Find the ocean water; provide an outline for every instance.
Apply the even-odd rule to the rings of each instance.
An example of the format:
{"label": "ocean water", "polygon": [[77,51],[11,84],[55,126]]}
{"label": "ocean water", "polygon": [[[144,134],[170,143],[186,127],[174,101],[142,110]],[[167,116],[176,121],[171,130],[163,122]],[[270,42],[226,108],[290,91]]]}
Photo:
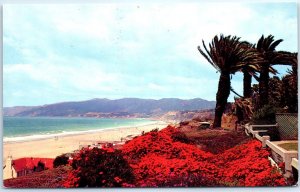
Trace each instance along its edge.
{"label": "ocean water", "polygon": [[78,118],[56,117],[3,117],[3,141],[16,141],[38,139],[51,137],[70,134],[77,134],[87,132],[100,131],[106,129],[118,128],[123,127],[133,127],[157,123],[157,121],[153,121],[148,119],[130,119],[92,118]]}

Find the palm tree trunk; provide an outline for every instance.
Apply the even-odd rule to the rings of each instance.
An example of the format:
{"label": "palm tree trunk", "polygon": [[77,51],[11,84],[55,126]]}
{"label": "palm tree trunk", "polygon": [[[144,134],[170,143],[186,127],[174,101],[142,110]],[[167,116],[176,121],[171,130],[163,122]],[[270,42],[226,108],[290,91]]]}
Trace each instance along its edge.
{"label": "palm tree trunk", "polygon": [[269,66],[270,65],[266,64],[261,67],[260,77],[259,86],[259,103],[260,107],[264,106],[264,105],[268,104],[269,82]]}
{"label": "palm tree trunk", "polygon": [[216,97],[216,104],[215,113],[215,117],[213,125],[213,128],[221,127],[222,116],[225,109],[230,92],[230,73],[226,71],[225,72],[221,72],[220,78],[219,80],[218,89]]}
{"label": "palm tree trunk", "polygon": [[243,94],[245,98],[250,98],[252,94],[252,90],[251,85],[252,81],[252,77],[247,71],[243,71],[244,76],[243,83],[243,88],[244,88],[243,92],[244,90]]}

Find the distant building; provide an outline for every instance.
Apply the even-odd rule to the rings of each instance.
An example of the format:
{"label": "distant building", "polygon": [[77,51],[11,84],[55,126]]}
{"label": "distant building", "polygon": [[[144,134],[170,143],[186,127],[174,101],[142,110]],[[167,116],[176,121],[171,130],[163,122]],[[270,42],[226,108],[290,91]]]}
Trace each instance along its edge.
{"label": "distant building", "polygon": [[32,173],[36,171],[38,171],[39,167],[38,166],[39,162],[43,163],[45,167],[45,169],[48,169],[53,168],[53,163],[54,159],[48,158],[32,158],[34,157],[28,158],[22,158],[14,160],[13,161],[12,156],[9,156],[7,159],[5,164],[3,168],[3,179],[15,178],[18,177],[27,175]]}

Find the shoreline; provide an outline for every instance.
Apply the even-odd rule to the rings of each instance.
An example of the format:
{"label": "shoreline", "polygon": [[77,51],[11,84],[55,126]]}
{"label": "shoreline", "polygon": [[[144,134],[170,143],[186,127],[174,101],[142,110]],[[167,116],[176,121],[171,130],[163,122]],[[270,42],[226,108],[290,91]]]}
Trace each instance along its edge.
{"label": "shoreline", "polygon": [[94,131],[96,132],[89,132],[73,134],[71,135],[69,134],[57,137],[53,136],[49,138],[44,138],[36,140],[19,141],[9,142],[3,142],[3,163],[9,155],[14,159],[25,157],[34,157],[49,158],[53,158],[64,153],[69,153],[79,149],[80,145],[92,144],[94,142],[112,142],[117,141],[121,142],[121,139],[130,136],[134,136],[141,135],[142,132],[148,132],[154,129],[158,128],[159,130],[166,127],[169,123],[162,121],[158,123],[153,123],[144,125],[130,126],[114,128],[110,128]]}
{"label": "shoreline", "polygon": [[56,137],[61,138],[70,136],[83,135],[95,133],[108,131],[113,130],[125,129],[130,128],[138,128],[146,126],[150,126],[153,125],[153,126],[157,125],[162,125],[169,124],[168,122],[160,121],[156,121],[155,123],[151,122],[152,123],[143,123],[136,125],[132,126],[132,125],[123,126],[113,127],[108,127],[99,129],[95,129],[79,131],[66,131],[61,133],[45,134],[28,135],[24,136],[8,137],[3,136],[3,144],[18,143],[19,143],[42,140],[54,138]]}

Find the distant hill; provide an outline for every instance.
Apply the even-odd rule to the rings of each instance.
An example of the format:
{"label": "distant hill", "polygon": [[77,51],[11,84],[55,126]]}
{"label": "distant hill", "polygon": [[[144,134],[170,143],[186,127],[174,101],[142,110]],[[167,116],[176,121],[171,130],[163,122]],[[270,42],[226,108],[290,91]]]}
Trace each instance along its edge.
{"label": "distant hill", "polygon": [[155,113],[152,117],[152,118],[164,121],[180,122],[185,121],[194,120],[201,121],[205,121],[212,120],[214,117],[214,109],[207,109],[205,110],[182,111],[170,111],[163,114],[155,115]]}
{"label": "distant hill", "polygon": [[5,117],[6,116],[16,116],[16,115],[21,113],[27,111],[31,110],[35,108],[39,108],[38,107],[26,106],[18,106],[14,107],[4,107],[3,112]]}
{"label": "distant hill", "polygon": [[157,100],[151,99],[125,98],[123,99],[112,100],[108,99],[94,99],[85,101],[73,102],[68,102],[58,103],[40,106],[28,107],[10,107],[4,108],[4,116],[75,116],[106,117],[114,116],[115,117],[122,116],[126,117],[137,116],[141,117],[147,115],[163,113],[170,111],[196,110],[211,109],[215,107],[215,101],[209,101],[199,98],[187,100],[178,99],[174,98],[166,98]]}

